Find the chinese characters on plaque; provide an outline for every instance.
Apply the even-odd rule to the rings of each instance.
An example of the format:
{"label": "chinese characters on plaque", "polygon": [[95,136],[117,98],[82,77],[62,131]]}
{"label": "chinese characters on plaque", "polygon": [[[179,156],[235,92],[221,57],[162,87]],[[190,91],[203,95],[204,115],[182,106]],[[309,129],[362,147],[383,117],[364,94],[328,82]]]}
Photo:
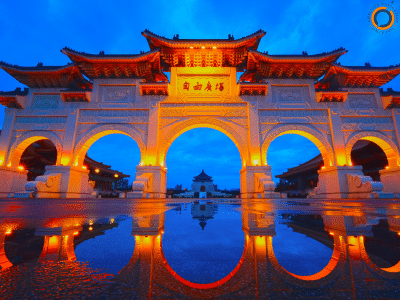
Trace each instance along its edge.
{"label": "chinese characters on plaque", "polygon": [[[195,90],[196,91],[204,90],[205,91],[212,91],[213,89],[213,87],[212,85],[209,80],[203,89],[203,84],[200,84],[198,81],[196,85],[192,85],[192,89],[191,87],[191,84],[189,82],[185,81],[183,84],[183,90],[185,90],[190,91],[191,89]],[[224,91],[224,83],[220,82],[221,83],[216,83],[214,90]]]}

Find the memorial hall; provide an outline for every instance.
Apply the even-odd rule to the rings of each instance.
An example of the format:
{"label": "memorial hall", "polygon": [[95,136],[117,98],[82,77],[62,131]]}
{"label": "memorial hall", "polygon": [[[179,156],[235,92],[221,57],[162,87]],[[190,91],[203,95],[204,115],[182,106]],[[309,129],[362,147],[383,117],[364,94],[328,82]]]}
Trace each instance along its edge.
{"label": "memorial hall", "polygon": [[[46,66],[39,62],[36,66],[19,66],[12,62],[0,62],[0,68],[28,88],[0,92],[0,104],[6,106],[4,122],[0,137],[0,197],[75,198],[96,197],[89,176],[86,154],[91,145],[104,136],[117,133],[127,135],[137,143],[141,153],[131,190],[119,195],[128,198],[165,198],[167,173],[166,155],[170,146],[177,137],[189,130],[202,127],[215,129],[227,135],[236,145],[241,156],[240,185],[240,198],[282,198],[284,194],[276,190],[267,156],[268,147],[274,139],[285,134],[298,134],[308,139],[316,145],[322,155],[314,163],[313,176],[318,178],[307,193],[310,198],[336,199],[359,198],[400,198],[400,92],[379,89],[400,74],[400,65],[372,66],[368,63],[361,66],[344,66],[338,60],[348,52],[343,48],[321,53],[271,54],[257,50],[260,42],[267,32],[261,30],[236,40],[231,34],[227,39],[182,39],[177,35],[170,39],[145,30],[141,33],[148,42],[149,51],[136,54],[87,53],[65,47],[60,52],[71,60],[65,66]],[[24,151],[33,144],[43,142],[54,146],[55,162],[46,164],[44,174],[33,178],[28,176],[23,156]],[[352,157],[359,141],[371,142],[382,151],[384,165],[374,169],[374,175]]]}

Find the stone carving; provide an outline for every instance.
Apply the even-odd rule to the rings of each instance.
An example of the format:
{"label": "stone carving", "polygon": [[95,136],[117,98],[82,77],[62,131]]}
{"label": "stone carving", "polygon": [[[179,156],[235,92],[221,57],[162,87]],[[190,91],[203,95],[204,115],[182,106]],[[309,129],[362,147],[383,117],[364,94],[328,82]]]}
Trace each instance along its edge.
{"label": "stone carving", "polygon": [[163,117],[181,117],[197,115],[202,115],[206,116],[215,115],[229,117],[246,117],[247,115],[246,104],[242,103],[238,103],[226,105],[223,105],[218,103],[206,104],[207,103],[199,104],[181,104],[178,103],[174,104],[162,104],[161,109],[160,115]]}
{"label": "stone carving", "polygon": [[[383,186],[381,182],[373,181],[371,177],[352,174],[347,174],[348,190],[350,194],[350,198],[380,198],[379,193],[383,191]],[[373,193],[377,193],[376,197]]]}
{"label": "stone carving", "polygon": [[58,108],[60,100],[60,95],[56,94],[44,94],[40,95],[34,95],[33,106],[33,108]]}
{"label": "stone carving", "polygon": [[353,131],[362,130],[368,130],[366,131],[375,130],[394,130],[392,118],[388,117],[341,117],[343,130],[355,130]]}
{"label": "stone carving", "polygon": [[363,95],[355,94],[349,94],[348,96],[349,106],[352,108],[375,108],[376,106],[374,95],[370,94],[361,94]]}
{"label": "stone carving", "polygon": [[62,174],[60,173],[51,173],[47,175],[39,176],[33,181],[28,181],[25,186],[25,190],[28,192],[33,192],[34,197],[39,198],[53,198],[60,190],[60,186]]}
{"label": "stone carving", "polygon": [[101,102],[109,102],[114,103],[129,102],[134,101],[135,95],[135,91],[136,87],[135,85],[121,86],[105,86],[101,85],[103,86],[99,86],[99,93],[101,96]]}
{"label": "stone carving", "polygon": [[15,122],[19,124],[38,124],[57,123],[66,123],[66,117],[16,117],[16,121]]}
{"label": "stone carving", "polygon": [[113,109],[111,110],[83,110],[80,115],[79,119],[79,123],[148,123],[149,110],[140,110],[124,109],[126,110],[118,109]]}
{"label": "stone carving", "polygon": [[329,123],[329,119],[327,110],[292,110],[286,109],[284,110],[260,110],[259,113],[260,119],[260,123]]}
{"label": "stone carving", "polygon": [[302,87],[272,87],[272,91],[273,99],[276,101],[286,103],[300,103],[304,102],[304,98],[303,91]]}

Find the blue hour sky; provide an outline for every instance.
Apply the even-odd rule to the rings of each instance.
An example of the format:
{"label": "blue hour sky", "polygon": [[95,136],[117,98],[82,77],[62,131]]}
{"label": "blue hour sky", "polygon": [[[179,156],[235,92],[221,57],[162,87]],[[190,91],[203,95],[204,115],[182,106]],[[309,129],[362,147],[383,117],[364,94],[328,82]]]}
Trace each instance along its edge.
{"label": "blue hour sky", "polygon": [[[267,51],[271,54],[299,54],[303,51],[314,54],[343,47],[350,51],[339,59],[342,65],[363,65],[367,61],[373,66],[386,66],[400,63],[400,27],[386,34],[379,34],[372,30],[368,21],[368,11],[381,0],[338,1],[309,0],[301,1],[223,1],[191,0],[182,2],[176,1],[53,1],[0,1],[1,16],[0,21],[0,61],[23,66],[35,66],[39,61],[46,65],[65,65],[70,60],[58,50],[66,46],[81,51],[98,54],[101,50],[109,54],[138,53],[149,49],[146,40],[140,33],[146,28],[157,34],[171,38],[177,33],[182,38],[225,38],[232,33],[236,39],[250,34],[261,28],[267,32],[259,47],[259,51]],[[221,188],[239,188],[240,156],[234,144],[223,134],[210,129],[196,129],[181,135],[172,145],[167,155],[168,187],[181,183],[190,189],[191,178],[204,170],[214,178],[214,182]],[[133,175],[135,166],[140,161],[136,144],[124,136],[108,136],[96,142],[89,151],[92,158],[102,161],[123,172]],[[319,153],[315,146],[304,138],[288,135],[275,140],[269,151],[269,163],[273,168],[273,175],[278,174],[311,158]],[[0,90],[7,91],[24,86],[3,71],[0,71]],[[400,76],[385,86],[400,90]],[[4,118],[4,108],[0,106],[0,129]],[[393,6],[400,14],[400,1],[395,0]],[[380,13],[378,21],[385,24],[385,16]],[[113,146],[119,152],[111,151]]]}

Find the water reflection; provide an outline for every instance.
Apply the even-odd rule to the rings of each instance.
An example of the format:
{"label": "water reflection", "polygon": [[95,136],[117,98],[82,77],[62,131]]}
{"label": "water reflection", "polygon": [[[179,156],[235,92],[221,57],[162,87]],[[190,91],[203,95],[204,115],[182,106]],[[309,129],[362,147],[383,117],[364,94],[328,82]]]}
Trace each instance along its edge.
{"label": "water reflection", "polygon": [[[245,201],[230,205],[211,203],[170,203],[166,201],[132,201],[119,199],[115,201],[74,200],[6,201],[0,202],[0,292],[4,298],[66,297],[87,297],[152,299],[239,298],[255,299],[350,298],[398,298],[400,282],[399,243],[400,239],[400,205],[393,202],[306,202],[291,202],[262,200]],[[315,259],[302,266],[297,262],[310,257]],[[295,267],[285,264],[285,260],[298,263]],[[300,255],[300,248],[306,250],[304,255]]]}

